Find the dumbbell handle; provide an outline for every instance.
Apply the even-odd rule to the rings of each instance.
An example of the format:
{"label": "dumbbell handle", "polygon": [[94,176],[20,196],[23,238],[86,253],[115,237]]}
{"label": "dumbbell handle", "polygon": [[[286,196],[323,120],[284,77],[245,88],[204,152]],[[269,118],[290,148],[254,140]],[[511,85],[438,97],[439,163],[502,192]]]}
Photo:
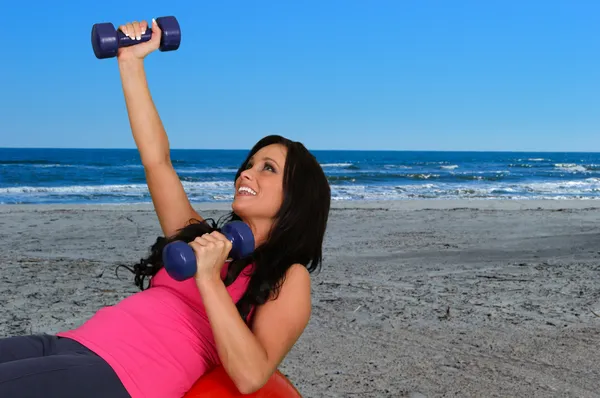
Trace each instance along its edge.
{"label": "dumbbell handle", "polygon": [[[178,281],[182,281],[191,278],[196,274],[197,268],[195,253],[191,246],[187,243],[182,241],[175,241],[166,245],[163,250],[162,256],[163,264],[168,274],[174,279]],[[234,221],[225,225],[221,232],[232,244],[232,248],[229,255],[235,259],[243,257],[251,253],[254,249],[254,237],[248,225],[238,221]]]}
{"label": "dumbbell handle", "polygon": [[139,40],[133,39],[126,35],[119,29],[117,31],[117,35],[119,43],[119,47],[126,47],[144,42],[146,42],[150,40],[152,36],[152,30],[150,26],[149,26],[144,33],[142,33]]}

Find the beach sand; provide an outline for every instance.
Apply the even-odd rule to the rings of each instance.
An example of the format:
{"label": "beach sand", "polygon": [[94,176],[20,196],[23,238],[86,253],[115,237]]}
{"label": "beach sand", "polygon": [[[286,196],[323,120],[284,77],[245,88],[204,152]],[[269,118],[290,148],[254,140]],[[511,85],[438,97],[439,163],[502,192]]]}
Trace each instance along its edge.
{"label": "beach sand", "polygon": [[[306,397],[600,397],[600,201],[462,201],[349,202],[334,203],[327,232],[323,271],[313,275],[313,314],[308,328],[280,368]],[[132,264],[144,256],[161,231],[151,206],[35,206],[0,206],[0,336],[40,333],[52,333],[79,325],[102,306],[109,305],[136,291],[131,274],[122,269],[117,279],[114,268],[118,263]],[[220,217],[228,206],[208,204],[196,206],[204,217]]]}

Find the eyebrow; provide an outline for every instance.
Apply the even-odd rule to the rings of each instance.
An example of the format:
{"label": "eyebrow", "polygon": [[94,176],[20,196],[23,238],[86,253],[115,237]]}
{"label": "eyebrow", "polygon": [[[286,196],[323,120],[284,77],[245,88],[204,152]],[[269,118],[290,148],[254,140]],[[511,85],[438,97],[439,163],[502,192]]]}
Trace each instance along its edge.
{"label": "eyebrow", "polygon": [[265,157],[262,159],[267,160],[269,160],[276,164],[278,166],[279,166],[278,162],[275,160],[269,157]]}
{"label": "eyebrow", "polygon": [[[260,160],[267,160],[271,161],[277,165],[279,167],[280,167],[279,163],[275,160],[269,157],[264,157]],[[254,161],[255,160],[253,156],[252,158],[251,156],[250,161]]]}

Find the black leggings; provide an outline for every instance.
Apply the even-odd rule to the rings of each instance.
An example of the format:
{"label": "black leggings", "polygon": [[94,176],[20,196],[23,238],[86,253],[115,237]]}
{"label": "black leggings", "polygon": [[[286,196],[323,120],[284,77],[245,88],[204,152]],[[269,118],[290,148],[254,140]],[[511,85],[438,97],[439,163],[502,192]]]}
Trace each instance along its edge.
{"label": "black leggings", "polygon": [[22,336],[0,339],[0,397],[31,398],[98,398],[102,397],[121,398],[131,398],[117,376],[112,369],[104,360],[82,345],[71,339],[47,335],[35,335],[33,336]]}

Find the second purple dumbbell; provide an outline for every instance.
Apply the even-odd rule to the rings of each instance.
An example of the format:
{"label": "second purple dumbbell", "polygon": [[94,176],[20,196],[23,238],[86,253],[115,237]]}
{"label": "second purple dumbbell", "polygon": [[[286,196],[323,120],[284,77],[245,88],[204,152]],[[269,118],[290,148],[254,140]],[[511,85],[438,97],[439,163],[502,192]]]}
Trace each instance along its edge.
{"label": "second purple dumbbell", "polygon": [[[93,25],[91,33],[91,40],[94,53],[97,58],[100,59],[115,57],[119,48],[133,45],[149,41],[152,36],[152,31],[150,25],[141,36],[141,40],[133,40],[118,29],[117,31],[112,23],[99,23]],[[174,15],[156,18],[157,23],[162,32],[161,41],[159,51],[173,51],[179,48],[181,41],[181,32],[179,24]]]}
{"label": "second purple dumbbell", "polygon": [[[162,255],[163,264],[168,274],[174,279],[178,281],[182,281],[191,278],[196,274],[197,268],[197,262],[194,251],[188,243],[181,241],[176,241],[168,244],[164,247]],[[249,226],[245,223],[241,221],[233,221],[228,223],[222,228],[221,232],[232,244],[232,248],[229,256],[234,259],[238,259],[251,254],[254,250],[255,243],[253,234]]]}

